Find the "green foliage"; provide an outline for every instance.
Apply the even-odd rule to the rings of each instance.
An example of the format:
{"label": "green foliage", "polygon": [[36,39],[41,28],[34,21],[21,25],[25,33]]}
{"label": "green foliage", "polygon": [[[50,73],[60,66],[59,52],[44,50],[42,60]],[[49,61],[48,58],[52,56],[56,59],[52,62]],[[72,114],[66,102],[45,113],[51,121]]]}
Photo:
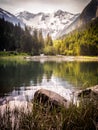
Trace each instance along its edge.
{"label": "green foliage", "polygon": [[44,51],[44,54],[49,55],[55,55],[55,50],[53,46],[51,46],[47,45],[47,47],[46,45],[43,51]]}
{"label": "green foliage", "polygon": [[[97,56],[98,54],[98,18],[93,21],[91,21],[88,25],[87,24],[85,28],[78,30],[76,30],[66,36],[64,36],[66,37],[62,39],[64,40],[58,40],[58,45],[56,40],[56,52],[57,54],[72,55],[80,55],[95,56],[93,55]],[[54,43],[55,45],[55,40]]]}
{"label": "green foliage", "polygon": [[53,46],[54,44],[54,46],[56,53],[56,54],[65,55],[66,53],[65,49],[66,49],[64,44],[62,40],[55,40]]}
{"label": "green foliage", "polygon": [[75,31],[71,33],[66,36],[61,40],[54,40],[54,42],[49,34],[48,33],[46,39],[44,40],[41,29],[39,32],[36,30],[34,30],[33,35],[32,37],[29,30],[26,26],[24,31],[22,28],[21,30],[20,25],[14,25],[8,22],[3,19],[0,19],[0,51],[12,51],[25,52],[32,55],[38,55],[42,53],[44,53],[47,55],[82,55],[97,56],[98,54],[98,18],[97,18],[87,25],[86,26],[85,28],[79,30],[75,30]]}
{"label": "green foliage", "polygon": [[51,36],[48,34],[50,33],[48,33],[44,43],[44,46],[43,53],[47,55],[55,55],[55,48],[53,46],[53,42]]}
{"label": "green foliage", "polygon": [[0,56],[8,56],[13,55],[17,55],[17,52],[11,51],[7,52],[9,51],[1,51],[0,54]]}

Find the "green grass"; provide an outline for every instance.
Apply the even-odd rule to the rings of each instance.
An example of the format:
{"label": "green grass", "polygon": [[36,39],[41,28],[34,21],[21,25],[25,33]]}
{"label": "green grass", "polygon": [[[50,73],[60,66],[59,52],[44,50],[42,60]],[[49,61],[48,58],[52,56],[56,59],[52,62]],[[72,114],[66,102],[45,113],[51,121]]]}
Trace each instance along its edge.
{"label": "green grass", "polygon": [[[92,99],[85,102],[82,100],[81,99],[80,106],[78,107],[72,104],[70,106],[68,109],[66,109],[62,107],[56,108],[54,107],[51,109],[50,105],[49,105],[33,102],[33,106],[31,112],[27,107],[27,111],[26,113],[23,109],[19,110],[17,108],[11,112],[8,105],[3,115],[0,112],[0,130],[13,130],[11,129],[18,130],[97,130],[96,126],[98,122],[98,102]],[[11,115],[14,115],[13,127],[12,124],[12,119]]]}
{"label": "green grass", "polygon": [[29,55],[26,53],[22,53],[8,52],[0,52],[0,60],[3,61],[1,60],[10,61],[16,61],[20,62],[21,61],[25,61],[24,57]]}
{"label": "green grass", "polygon": [[26,53],[20,53],[13,51],[8,51],[4,52],[0,52],[0,59],[10,59],[8,60],[12,59],[21,60],[25,57],[23,56],[28,56],[28,54]]}

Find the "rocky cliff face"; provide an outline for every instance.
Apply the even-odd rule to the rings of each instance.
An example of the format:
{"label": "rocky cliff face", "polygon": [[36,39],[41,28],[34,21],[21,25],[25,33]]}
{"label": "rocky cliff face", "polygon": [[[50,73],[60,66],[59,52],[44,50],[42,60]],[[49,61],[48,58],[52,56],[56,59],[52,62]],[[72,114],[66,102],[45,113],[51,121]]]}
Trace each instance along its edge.
{"label": "rocky cliff face", "polygon": [[58,37],[62,37],[62,36],[67,34],[74,30],[79,28],[86,24],[90,21],[97,17],[98,17],[98,0],[92,0],[84,9],[78,18],[71,24],[66,28],[65,26],[64,28],[58,35]]}
{"label": "rocky cliff face", "polygon": [[82,12],[80,16],[79,15],[79,20],[83,22],[81,23],[86,23],[92,20],[92,18],[95,18],[97,14],[95,13],[97,13],[98,1],[98,0],[92,0],[85,8]]}

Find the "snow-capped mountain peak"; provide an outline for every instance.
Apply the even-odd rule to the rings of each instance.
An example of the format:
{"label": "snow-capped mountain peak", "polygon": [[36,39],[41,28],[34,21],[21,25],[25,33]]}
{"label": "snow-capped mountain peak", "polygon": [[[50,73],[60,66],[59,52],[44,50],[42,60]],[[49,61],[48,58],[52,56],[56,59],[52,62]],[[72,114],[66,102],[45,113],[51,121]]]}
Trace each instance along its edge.
{"label": "snow-capped mountain peak", "polygon": [[21,18],[21,17],[27,20],[29,20],[29,19],[34,17],[35,15],[32,13],[25,11],[18,13],[16,15],[20,20]]}
{"label": "snow-capped mountain peak", "polygon": [[23,29],[25,26],[25,24],[15,16],[7,11],[6,11],[1,8],[0,9],[0,18],[3,19],[4,17],[4,20],[14,24],[15,25],[21,24],[20,25]]}
{"label": "snow-capped mountain peak", "polygon": [[45,13],[41,12],[36,14],[27,12],[28,11],[21,12],[17,14],[16,13],[17,18],[23,21],[26,25],[31,27],[33,32],[34,29],[42,30],[44,36],[45,36],[49,33],[53,38],[55,38],[57,33],[63,29],[64,27],[69,25],[76,19],[78,15],[75,15],[71,13],[65,11],[59,10],[53,13]]}

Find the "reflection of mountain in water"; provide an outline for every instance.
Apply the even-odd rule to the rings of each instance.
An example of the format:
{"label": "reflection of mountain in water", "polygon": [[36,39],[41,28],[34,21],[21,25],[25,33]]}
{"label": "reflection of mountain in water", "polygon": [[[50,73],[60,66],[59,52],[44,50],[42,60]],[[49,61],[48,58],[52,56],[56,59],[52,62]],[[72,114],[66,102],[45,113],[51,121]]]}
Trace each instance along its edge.
{"label": "reflection of mountain in water", "polygon": [[21,99],[25,98],[23,96],[30,94],[33,95],[33,94],[38,88],[43,87],[51,90],[56,91],[59,93],[62,88],[68,89],[71,90],[75,90],[75,87],[79,89],[81,89],[78,87],[85,87],[92,86],[98,84],[98,63],[94,62],[71,62],[47,62],[43,63],[37,62],[26,62],[20,63],[8,61],[9,62],[3,61],[1,62],[0,63],[0,96],[6,95],[10,95],[15,96],[21,95]]}

